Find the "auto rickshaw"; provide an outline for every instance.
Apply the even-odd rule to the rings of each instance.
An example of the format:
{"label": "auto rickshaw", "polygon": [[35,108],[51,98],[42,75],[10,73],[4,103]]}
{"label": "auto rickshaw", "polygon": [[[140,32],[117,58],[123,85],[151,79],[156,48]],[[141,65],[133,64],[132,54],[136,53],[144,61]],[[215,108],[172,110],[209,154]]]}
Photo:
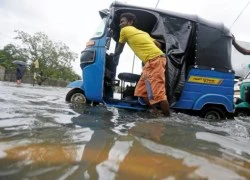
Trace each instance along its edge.
{"label": "auto rickshaw", "polygon": [[[233,87],[235,74],[232,68],[231,61],[231,57],[232,37],[230,31],[223,24],[211,22],[194,15],[181,14],[160,9],[140,7],[118,2],[113,2],[108,9],[99,11],[102,20],[94,35],[88,42],[85,49],[81,52],[80,63],[82,71],[82,81],[73,82],[67,86],[72,88],[66,96],[66,101],[73,102],[92,103],[96,104],[101,103],[106,106],[137,110],[146,110],[149,108],[134,95],[134,90],[141,75],[127,72],[116,72],[117,67],[113,60],[113,54],[109,53],[111,46],[111,41],[118,42],[120,30],[119,23],[119,16],[125,12],[130,12],[136,15],[138,22],[136,25],[137,28],[147,32],[162,45],[162,49],[166,55],[167,60],[166,71],[166,87],[168,100],[172,110],[198,115],[207,119],[223,119],[230,118],[234,112],[234,103],[233,101],[234,91]],[[121,96],[115,97],[117,89],[120,91]]]}
{"label": "auto rickshaw", "polygon": [[[240,93],[240,97],[236,97],[235,100],[235,116],[244,116],[242,117],[250,116],[250,71],[249,71],[246,76],[242,79],[239,85]],[[248,66],[249,70],[250,68],[250,63]]]}

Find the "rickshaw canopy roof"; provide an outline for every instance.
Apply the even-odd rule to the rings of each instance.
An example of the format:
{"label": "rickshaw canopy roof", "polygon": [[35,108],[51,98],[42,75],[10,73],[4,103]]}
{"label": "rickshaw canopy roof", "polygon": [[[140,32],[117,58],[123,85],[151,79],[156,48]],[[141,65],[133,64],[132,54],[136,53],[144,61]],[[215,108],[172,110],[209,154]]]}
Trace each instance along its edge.
{"label": "rickshaw canopy roof", "polygon": [[231,53],[232,37],[229,29],[222,24],[208,21],[196,15],[183,14],[164,10],[162,6],[158,9],[135,6],[122,3],[116,1],[110,5],[110,12],[112,20],[111,27],[114,31],[114,39],[118,42],[120,28],[119,27],[119,18],[122,13],[129,12],[134,13],[136,16],[138,21],[136,25],[137,28],[147,32],[153,37],[159,41],[165,44],[166,53],[169,59],[177,65],[181,64],[185,61],[190,61],[191,58],[193,62],[189,62],[186,64],[207,68],[212,68],[221,71],[232,71],[231,58]]}

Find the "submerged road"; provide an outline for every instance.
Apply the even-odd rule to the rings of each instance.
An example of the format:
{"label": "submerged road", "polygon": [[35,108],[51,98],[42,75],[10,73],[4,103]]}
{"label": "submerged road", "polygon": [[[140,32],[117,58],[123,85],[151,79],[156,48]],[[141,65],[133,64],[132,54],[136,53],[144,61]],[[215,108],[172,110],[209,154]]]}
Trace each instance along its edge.
{"label": "submerged road", "polygon": [[200,118],[183,114],[175,114],[170,118],[160,117],[156,118],[146,113],[123,110],[101,106],[93,107],[81,105],[73,105],[65,102],[65,96],[69,89],[64,88],[32,86],[27,84],[17,87],[13,82],[0,82],[0,179],[172,179],[226,179],[250,179],[250,118],[238,118],[234,120],[215,122],[207,122]]}

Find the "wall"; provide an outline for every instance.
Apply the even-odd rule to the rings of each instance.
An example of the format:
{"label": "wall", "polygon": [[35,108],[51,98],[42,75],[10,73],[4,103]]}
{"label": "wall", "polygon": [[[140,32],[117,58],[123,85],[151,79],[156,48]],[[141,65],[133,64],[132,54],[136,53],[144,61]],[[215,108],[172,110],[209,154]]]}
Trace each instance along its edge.
{"label": "wall", "polygon": [[[69,82],[68,81],[60,80],[56,79],[48,78],[41,84],[44,86],[51,86],[66,87]],[[16,81],[16,73],[13,71],[6,71],[4,76],[3,81],[7,81],[14,82]],[[28,73],[24,74],[24,75],[22,79],[22,83],[26,83],[30,84],[39,85],[37,84],[38,83],[34,84],[33,74],[26,74]]]}
{"label": "wall", "polygon": [[3,81],[4,79],[5,71],[5,67],[4,67],[0,65],[0,81]]}

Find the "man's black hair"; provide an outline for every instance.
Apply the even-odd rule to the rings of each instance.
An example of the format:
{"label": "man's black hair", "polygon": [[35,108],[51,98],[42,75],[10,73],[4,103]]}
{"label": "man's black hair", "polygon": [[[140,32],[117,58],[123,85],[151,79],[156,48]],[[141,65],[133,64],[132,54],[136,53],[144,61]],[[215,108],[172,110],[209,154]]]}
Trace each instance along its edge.
{"label": "man's black hair", "polygon": [[137,20],[136,16],[132,13],[123,13],[120,15],[120,19],[124,17],[129,21],[133,21],[133,25],[136,24]]}

